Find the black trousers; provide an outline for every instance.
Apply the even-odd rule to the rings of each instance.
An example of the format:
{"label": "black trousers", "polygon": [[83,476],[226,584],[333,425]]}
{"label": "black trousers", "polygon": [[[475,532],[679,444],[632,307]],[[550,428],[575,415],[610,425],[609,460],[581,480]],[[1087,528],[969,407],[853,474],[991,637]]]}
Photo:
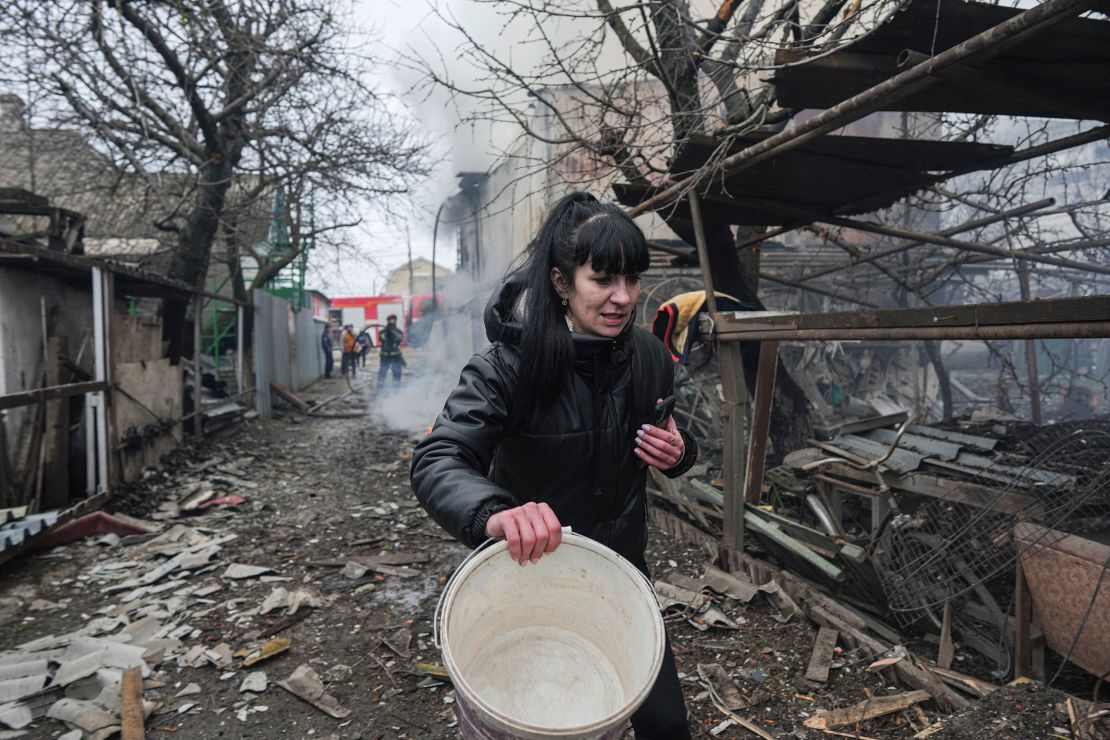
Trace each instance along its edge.
{"label": "black trousers", "polygon": [[380,357],[380,363],[377,382],[377,386],[379,390],[384,386],[388,373],[392,372],[393,382],[395,386],[400,384],[402,371],[404,364],[402,357],[397,355]]}
{"label": "black trousers", "polygon": [[689,740],[691,736],[685,702],[668,636],[665,646],[663,662],[655,683],[643,705],[632,715],[631,720],[636,740]]}
{"label": "black trousers", "polygon": [[334,360],[332,351],[328,350],[323,350],[325,367],[324,372],[324,378],[330,378],[332,374],[334,365]]}
{"label": "black trousers", "polygon": [[341,374],[345,376],[349,371],[353,377],[356,375],[357,359],[357,352],[342,352]]}

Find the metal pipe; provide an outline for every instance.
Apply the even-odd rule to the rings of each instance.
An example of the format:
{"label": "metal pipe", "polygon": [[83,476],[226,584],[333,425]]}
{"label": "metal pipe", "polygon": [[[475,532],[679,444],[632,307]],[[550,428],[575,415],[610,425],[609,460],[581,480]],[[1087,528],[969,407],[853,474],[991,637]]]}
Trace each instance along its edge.
{"label": "metal pipe", "polygon": [[704,224],[702,216],[699,195],[695,192],[691,191],[688,196],[689,206],[695,234],[696,247],[705,290],[707,308],[711,317],[716,317],[717,311],[715,292],[707,246],[704,233]]}
{"label": "metal pipe", "polygon": [[792,554],[798,557],[835,581],[843,581],[845,577],[841,568],[831,563],[756,514],[749,510],[745,512],[744,519],[745,525],[759,534],[774,542]]}
{"label": "metal pipe", "polygon": [[741,330],[718,330],[715,335],[718,340],[726,342],[768,340],[798,341],[815,340],[887,340],[910,339],[1055,339],[1110,338],[1110,321],[1087,321],[1070,323],[1039,323],[1014,325],[962,326],[940,327],[860,327],[805,329],[788,328]]}
{"label": "metal pipe", "polygon": [[840,536],[840,532],[831,516],[817,496],[810,494],[805,497],[805,502],[809,507],[827,534],[834,536]]}
{"label": "metal pipe", "polygon": [[[1031,419],[1034,424],[1041,425],[1043,418],[1038,369],[1035,343],[1033,339],[1024,339],[1024,346],[1027,368],[1031,408]],[[1027,260],[1014,260],[1018,275],[1021,300],[1026,301],[1031,300],[1031,292],[1029,274],[1029,266]]]}
{"label": "metal pipe", "polygon": [[436,270],[436,257],[438,230],[441,215],[444,205],[442,202],[437,210],[433,232],[431,277],[432,297],[434,310],[438,312],[439,307],[437,293]]}
{"label": "metal pipe", "polygon": [[[106,281],[104,271],[98,267],[92,267],[91,273],[92,283],[93,314],[94,364],[94,380],[103,383],[107,383],[107,365],[108,319],[110,307],[106,305],[105,296]],[[91,395],[95,421],[96,461],[95,489],[98,494],[108,490],[108,444],[106,396],[105,391],[94,391]]]}
{"label": "metal pipe", "polygon": [[978,34],[930,58],[927,63],[916,65],[822,112],[792,129],[781,132],[720,161],[716,168],[704,169],[675,183],[631,209],[630,214],[635,215],[667,204],[711,176],[724,178],[738,173],[776,155],[799,146],[939,81],[938,73],[955,64],[990,58],[1024,37],[1076,15],[1092,7],[1092,0],[1046,0],[1040,4]]}
{"label": "metal pipe", "polygon": [[[1026,214],[1055,204],[1055,199],[1047,198],[1042,200],[985,217],[969,221],[937,232],[940,236],[950,236],[994,223],[1012,217]],[[847,269],[858,265],[872,262],[876,260],[895,255],[925,243],[919,239],[896,245],[887,249],[855,259],[848,263],[817,271],[797,278],[800,283]]]}
{"label": "metal pipe", "polygon": [[1003,258],[1019,258],[1038,263],[1105,274],[1110,274],[1110,266],[1106,266],[1046,255],[1026,250],[1009,250],[982,243],[959,240],[937,234],[930,234],[853,219],[833,216],[820,216],[813,220],[877,234],[915,240]]}
{"label": "metal pipe", "polygon": [[[847,296],[828,289],[805,285],[777,275],[760,271],[759,277],[774,283],[830,297],[844,302],[872,308],[879,308],[878,305]],[[697,255],[695,253],[668,245],[649,240],[647,244],[649,248],[677,256],[687,258]]]}

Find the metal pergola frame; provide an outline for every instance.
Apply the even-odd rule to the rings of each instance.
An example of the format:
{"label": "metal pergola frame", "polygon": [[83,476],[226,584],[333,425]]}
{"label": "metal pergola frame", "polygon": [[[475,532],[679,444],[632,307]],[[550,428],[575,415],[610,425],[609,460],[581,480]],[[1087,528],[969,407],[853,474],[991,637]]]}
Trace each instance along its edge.
{"label": "metal pergola frame", "polygon": [[[944,71],[989,59],[1014,43],[1096,7],[1096,0],[1044,0],[1044,2],[928,59],[804,121],[674,183],[629,210],[630,216],[664,208],[685,197],[688,203],[706,297],[708,333],[718,345],[724,401],[723,475],[725,492],[723,550],[723,566],[738,568],[743,549],[745,500],[760,494],[779,341],[786,339],[802,341],[863,338],[881,339],[1110,337],[1110,305],[1103,297],[1077,302],[1042,301],[917,309],[876,310],[821,316],[760,316],[744,318],[718,313],[698,187],[712,179],[731,177],[762,161],[813,140],[941,80]],[[1030,252],[1018,254],[941,235],[922,234],[849,219],[823,218],[825,222],[870,230],[916,242],[928,242],[981,253],[980,259],[1018,258],[1040,261],[1067,268],[1104,270],[1103,266],[1051,258]],[[1110,136],[1110,125],[1106,125],[1009,155],[998,167]],[[760,359],[753,405],[742,379],[739,341],[761,341]],[[790,228],[812,221],[810,214],[793,213]],[[1069,311],[1084,310],[1088,317],[1078,322]],[[938,174],[937,182],[960,172]],[[984,320],[993,310],[995,319]],[[1038,320],[1029,321],[1034,311]]]}

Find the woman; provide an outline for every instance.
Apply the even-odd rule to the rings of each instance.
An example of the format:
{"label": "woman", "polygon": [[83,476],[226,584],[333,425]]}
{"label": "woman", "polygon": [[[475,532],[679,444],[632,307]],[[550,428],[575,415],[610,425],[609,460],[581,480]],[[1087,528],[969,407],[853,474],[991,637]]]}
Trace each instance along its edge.
{"label": "woman", "polygon": [[[653,425],[656,404],[673,393],[673,366],[667,351],[655,336],[633,324],[640,276],[649,263],[645,236],[623,211],[582,192],[562,198],[548,215],[530,249],[526,267],[505,279],[491,298],[484,315],[491,346],[470,359],[430,434],[414,449],[411,484],[420,502],[440,525],[471,548],[491,537],[505,537],[512,557],[523,566],[558,548],[563,524],[617,551],[645,573],[647,464],[674,478],[688,470],[697,457],[695,441],[668,416],[662,427]],[[669,644],[661,672],[646,702],[631,718],[638,740],[689,738],[685,706]]]}

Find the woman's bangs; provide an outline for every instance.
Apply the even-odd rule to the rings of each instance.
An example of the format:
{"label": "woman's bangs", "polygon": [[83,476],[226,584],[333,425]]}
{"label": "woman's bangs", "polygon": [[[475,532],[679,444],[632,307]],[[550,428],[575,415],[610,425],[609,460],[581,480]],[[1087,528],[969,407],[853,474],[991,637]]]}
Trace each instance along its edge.
{"label": "woman's bangs", "polygon": [[577,264],[581,265],[589,261],[594,272],[612,274],[637,274],[645,271],[649,264],[648,248],[643,233],[635,223],[622,215],[613,215],[588,221],[578,230],[575,254]]}

